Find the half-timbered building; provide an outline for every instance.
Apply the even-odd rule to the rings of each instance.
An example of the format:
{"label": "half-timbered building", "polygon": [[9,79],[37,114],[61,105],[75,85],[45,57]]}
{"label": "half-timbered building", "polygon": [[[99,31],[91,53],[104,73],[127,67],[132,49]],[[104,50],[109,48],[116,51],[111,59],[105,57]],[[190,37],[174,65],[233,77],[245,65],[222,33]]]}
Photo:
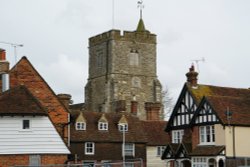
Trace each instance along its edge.
{"label": "half-timbered building", "polygon": [[194,71],[194,66],[192,66],[187,74],[187,83],[185,83],[180,95],[175,106],[165,131],[171,136],[172,141],[167,146],[162,157],[168,161],[173,165],[178,166],[208,167],[239,166],[247,163],[250,152],[250,142],[243,140],[250,137],[250,89],[232,88],[198,84],[197,79],[198,73]]}

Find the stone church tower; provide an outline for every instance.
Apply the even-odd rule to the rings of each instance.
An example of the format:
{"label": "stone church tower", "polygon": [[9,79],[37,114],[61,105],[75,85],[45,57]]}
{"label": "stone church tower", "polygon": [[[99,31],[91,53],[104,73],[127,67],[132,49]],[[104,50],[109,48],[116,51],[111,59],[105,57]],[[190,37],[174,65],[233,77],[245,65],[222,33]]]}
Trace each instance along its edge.
{"label": "stone church tower", "polygon": [[[87,109],[92,111],[109,112],[117,112],[122,111],[131,112],[143,120],[148,119],[155,120],[160,119],[160,113],[162,107],[161,102],[162,98],[161,93],[162,88],[156,74],[156,35],[146,30],[142,19],[140,19],[136,31],[126,31],[122,32],[118,30],[111,30],[93,37],[89,38],[89,71],[88,82],[85,88],[85,104]],[[157,111],[158,115],[153,113]]]}

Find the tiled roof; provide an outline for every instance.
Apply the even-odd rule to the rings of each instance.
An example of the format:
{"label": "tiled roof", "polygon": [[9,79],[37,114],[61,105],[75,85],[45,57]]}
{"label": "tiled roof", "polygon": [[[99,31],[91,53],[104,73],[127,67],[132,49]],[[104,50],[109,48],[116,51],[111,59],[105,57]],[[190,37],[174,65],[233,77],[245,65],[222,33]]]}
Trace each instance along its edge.
{"label": "tiled roof", "polygon": [[225,148],[225,146],[216,146],[212,145],[214,146],[210,145],[212,146],[198,146],[192,151],[193,152],[189,154],[192,156],[215,156],[220,154]]}
{"label": "tiled roof", "polygon": [[28,59],[24,55],[19,62],[17,62],[15,66],[13,66],[9,73],[10,73],[10,87],[15,87],[19,85],[25,85],[33,95],[37,99],[38,99],[41,104],[46,108],[49,116],[54,124],[59,127],[62,124],[66,124],[68,120],[67,121],[68,110],[58,98],[54,92],[43,78],[33,66]]}
{"label": "tiled roof", "polygon": [[197,88],[193,88],[186,84],[189,90],[195,99],[197,104],[199,104],[204,96],[205,96],[206,101],[207,100],[214,110],[223,124],[228,124],[228,121],[225,112],[228,110],[233,113],[232,118],[229,124],[249,126],[250,124],[250,89],[222,87],[207,85],[198,85],[198,87]]}
{"label": "tiled roof", "polygon": [[[250,125],[250,98],[240,97],[236,97],[212,96],[205,97],[209,102],[213,108],[216,112],[218,116],[223,123],[224,124],[226,124],[231,123],[229,124],[236,125]],[[226,115],[226,112],[227,110],[231,112],[232,113],[232,117],[230,121],[229,123]]]}
{"label": "tiled roof", "polygon": [[193,88],[188,84],[186,82],[186,85],[188,89],[191,93],[195,99],[198,104],[204,96],[217,96],[215,97],[222,96],[237,97],[246,98],[250,99],[250,89],[234,88],[226,87],[222,87],[209,85],[205,85],[199,84],[198,87]]}
{"label": "tiled roof", "polygon": [[148,141],[147,145],[156,146],[166,145],[166,144],[170,142],[170,140],[169,136],[164,130],[167,124],[167,121],[143,121],[144,131],[146,133]]}
{"label": "tiled roof", "polygon": [[29,91],[25,86],[20,86],[13,88],[1,94],[0,95],[0,115],[43,115],[47,115],[46,111],[45,110],[39,102]]}
{"label": "tiled roof", "polygon": [[[128,122],[128,131],[125,132],[126,142],[141,143],[146,143],[147,139],[143,129],[143,125],[142,123],[138,118],[125,113],[110,113],[105,113],[105,116],[108,122],[108,129],[107,131],[103,130],[98,130],[98,121],[102,116],[103,113],[95,112],[91,112],[85,111],[84,113],[83,111],[83,116],[86,120],[86,130],[75,130],[75,126],[73,125],[71,127],[71,141],[74,142],[84,142],[88,141],[99,142],[122,142],[123,133],[118,130],[118,123],[121,118],[124,114]],[[79,115],[79,111],[72,111],[71,116],[72,120],[73,118],[73,123]]]}

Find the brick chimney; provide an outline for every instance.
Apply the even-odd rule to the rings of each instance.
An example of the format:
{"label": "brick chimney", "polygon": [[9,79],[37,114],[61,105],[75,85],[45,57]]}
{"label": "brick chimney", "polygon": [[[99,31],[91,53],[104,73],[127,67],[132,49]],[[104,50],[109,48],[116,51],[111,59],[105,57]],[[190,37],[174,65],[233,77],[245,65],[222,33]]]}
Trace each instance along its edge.
{"label": "brick chimney", "polygon": [[136,101],[131,101],[131,114],[136,115],[137,115],[138,107],[138,102]]}
{"label": "brick chimney", "polygon": [[9,73],[8,75],[9,69],[9,63],[10,62],[6,61],[6,54],[5,50],[4,50],[0,48],[0,76],[2,80],[2,92],[3,92],[9,89]]}
{"label": "brick chimney", "polygon": [[146,102],[145,105],[146,115],[146,119],[149,120],[160,120],[160,115],[161,103],[155,102],[156,103],[150,102]]}
{"label": "brick chimney", "polygon": [[71,97],[73,97],[69,94],[58,94],[57,96],[60,101],[65,105],[65,107],[69,109],[69,104],[71,104],[72,100],[71,102]]}
{"label": "brick chimney", "polygon": [[187,81],[187,83],[191,85],[189,86],[196,87],[197,87],[198,84],[197,83],[198,79],[197,78],[198,74],[195,70],[193,63],[189,69],[189,71],[190,72],[186,73]]}
{"label": "brick chimney", "polygon": [[125,112],[126,110],[126,100],[118,100],[117,102],[116,100],[115,107],[115,111],[118,112]]}

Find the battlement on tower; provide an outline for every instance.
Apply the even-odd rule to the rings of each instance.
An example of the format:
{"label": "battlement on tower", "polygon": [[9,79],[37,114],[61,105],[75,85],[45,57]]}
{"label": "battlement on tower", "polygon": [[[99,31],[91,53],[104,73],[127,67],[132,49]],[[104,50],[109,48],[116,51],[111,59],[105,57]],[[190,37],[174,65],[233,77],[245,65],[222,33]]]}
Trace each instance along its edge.
{"label": "battlement on tower", "polygon": [[105,32],[103,33],[90,38],[89,39],[89,46],[91,46],[102,43],[109,40],[114,40],[127,41],[131,41],[145,43],[149,43],[156,44],[156,35],[151,33],[148,31],[139,32],[137,31],[124,31],[122,34],[122,31],[118,30],[111,30],[107,32]]}

